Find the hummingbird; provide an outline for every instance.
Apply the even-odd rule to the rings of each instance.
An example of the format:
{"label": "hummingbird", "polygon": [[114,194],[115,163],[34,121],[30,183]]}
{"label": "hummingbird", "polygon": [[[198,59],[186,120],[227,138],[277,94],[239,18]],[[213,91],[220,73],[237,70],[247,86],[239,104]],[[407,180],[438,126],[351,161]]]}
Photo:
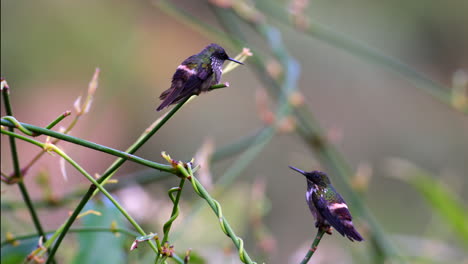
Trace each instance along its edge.
{"label": "hummingbird", "polygon": [[232,58],[230,58],[222,47],[214,43],[207,46],[199,53],[191,56],[184,60],[177,68],[172,78],[172,82],[171,87],[162,93],[159,98],[163,101],[157,109],[159,111],[170,105],[175,104],[192,95],[199,95],[200,93],[209,91],[211,86],[218,84],[221,78],[222,72],[222,66],[225,60],[229,60],[243,65],[243,63]]}
{"label": "hummingbird", "polygon": [[329,177],[324,172],[316,171],[306,172],[291,166],[288,167],[304,175],[307,180],[306,200],[309,207],[316,220],[316,227],[325,229],[327,233],[331,234],[330,226],[334,227],[342,236],[345,236],[352,241],[362,241],[364,240],[355,228],[352,222],[352,217],[344,200],[341,196],[335,189],[331,183]]}

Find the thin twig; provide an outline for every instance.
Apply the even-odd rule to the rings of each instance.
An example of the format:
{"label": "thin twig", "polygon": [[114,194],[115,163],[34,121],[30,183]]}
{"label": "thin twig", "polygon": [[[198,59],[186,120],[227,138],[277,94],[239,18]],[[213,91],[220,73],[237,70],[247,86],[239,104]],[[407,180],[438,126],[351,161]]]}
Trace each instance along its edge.
{"label": "thin twig", "polygon": [[[126,160],[130,160],[137,163],[156,169],[163,171],[170,172],[174,172],[173,168],[169,166],[157,163],[132,155],[136,151],[130,152],[125,152],[95,143],[79,138],[51,130],[24,123],[19,122],[20,125],[32,132],[42,134],[56,138],[89,148],[103,152],[112,155],[119,157],[119,162],[123,163]],[[3,118],[0,121],[2,125],[9,127],[15,127],[15,125],[10,121]],[[121,164],[119,166],[115,165],[111,168],[117,167],[118,168]],[[101,178],[105,176],[104,173]]]}
{"label": "thin twig", "polygon": [[51,129],[65,118],[65,117],[70,116],[71,112],[72,111],[65,111],[65,112],[61,114],[54,120],[48,125],[44,128],[48,129]]}
{"label": "thin twig", "polygon": [[[153,128],[142,136],[129,148],[128,153],[133,154],[145,143],[176,113],[190,98],[188,97],[175,106],[168,114],[164,116],[160,122]],[[68,219],[66,222],[66,226],[52,249],[54,253],[55,253],[71,225],[75,220],[79,213],[87,202],[92,196],[96,191],[92,184],[85,196],[81,200],[79,205]],[[111,177],[114,173],[126,160],[125,158],[119,158],[111,165],[97,181],[99,184],[104,183]],[[153,247],[153,243],[149,244]]]}
{"label": "thin twig", "polygon": [[[135,237],[140,235],[139,233],[126,229],[121,228],[99,227],[84,227],[82,228],[73,228],[69,229],[69,232],[72,233],[102,232],[115,233],[121,233],[131,237]],[[9,239],[6,239],[1,242],[0,246],[2,247],[6,245],[15,243],[15,241],[27,240],[28,239],[34,238],[38,238],[38,234],[27,234],[25,235],[15,236]],[[58,230],[52,230],[48,231],[45,231],[46,236],[47,235],[55,233]]]}
{"label": "thin twig", "polygon": [[[42,143],[33,139],[8,131],[2,130],[1,132],[4,134],[15,137],[40,147],[48,152],[55,152],[67,161],[89,180],[92,184],[86,195],[92,194],[95,188],[99,189],[114,205],[121,213],[132,225],[141,235],[147,235],[144,231],[138,224],[126,211],[113,197],[110,193],[106,190],[87,172],[77,163],[65,153],[56,146],[50,143]],[[61,234],[60,235],[55,243],[56,244],[60,242],[63,238],[62,234],[70,228],[66,224],[61,228],[57,231]],[[47,261],[51,261],[58,247],[53,247],[50,253],[49,257]],[[148,241],[157,254],[158,252],[155,246],[149,241]],[[46,246],[54,241],[50,240],[53,241],[49,243],[45,243]],[[79,212],[82,210],[74,210]]]}
{"label": "thin twig", "polygon": [[[231,157],[262,142],[261,138],[265,136],[264,131],[270,127],[265,127],[248,136],[240,139],[238,141],[230,143],[216,150],[211,157],[210,163],[218,162]],[[133,173],[127,174],[123,177],[119,178],[118,182],[110,185],[106,185],[106,189],[110,192],[123,188],[132,183],[145,184],[165,179],[173,176],[167,172],[155,171],[152,169],[145,169]],[[67,194],[58,200],[52,201],[46,198],[33,201],[34,206],[37,208],[55,208],[69,203],[82,196],[86,191],[88,189],[83,186],[79,189]],[[11,210],[15,208],[25,206],[21,203],[10,201],[1,201],[1,210]]]}
{"label": "thin twig", "polygon": [[310,248],[307,253],[304,257],[300,264],[304,264],[308,263],[308,262],[317,249],[318,245],[326,231],[322,228],[318,228],[318,231],[314,240]]}
{"label": "thin twig", "polygon": [[[88,113],[92,103],[94,95],[98,86],[98,81],[100,70],[99,68],[96,68],[92,78],[88,86],[88,92],[84,103],[80,106],[81,96],[76,100],[74,105],[76,112],[76,114],[74,118],[68,126],[63,132],[64,134],[68,134],[75,126],[83,115]],[[32,159],[22,170],[25,175],[29,169],[43,156],[45,152],[41,151],[35,155]],[[46,129],[50,129],[63,119],[65,117],[71,114],[71,111],[66,111],[60,116],[46,127]],[[51,143],[55,145],[59,143],[60,139],[56,137]],[[39,135],[38,133],[34,135]]]}
{"label": "thin twig", "polygon": [[[22,180],[22,173],[20,169],[19,161],[18,156],[15,139],[12,135],[9,137],[14,170],[13,177],[8,178],[18,180],[17,184],[20,190],[20,192],[25,203],[31,216],[34,226],[37,231],[39,236],[43,237],[43,241],[47,241],[47,237],[46,237],[41,223],[34,206],[32,202],[27,188]],[[12,116],[13,113],[10,101],[10,97],[9,86],[7,85],[5,80],[2,80],[2,91],[5,106],[6,114]],[[13,133],[13,128],[9,126],[9,132]],[[52,257],[51,261],[55,264],[55,260]]]}

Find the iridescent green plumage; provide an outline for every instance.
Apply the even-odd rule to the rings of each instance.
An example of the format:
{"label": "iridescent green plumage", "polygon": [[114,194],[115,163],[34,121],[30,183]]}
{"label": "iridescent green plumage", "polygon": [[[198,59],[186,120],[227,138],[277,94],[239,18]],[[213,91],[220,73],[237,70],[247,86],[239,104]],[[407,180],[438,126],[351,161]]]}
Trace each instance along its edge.
{"label": "iridescent green plumage", "polygon": [[344,200],[339,193],[335,190],[328,177],[325,173],[318,171],[306,172],[290,166],[290,168],[302,174],[306,177],[307,181],[306,201],[312,213],[316,219],[316,227],[328,230],[331,225],[342,235],[347,237],[351,240],[361,241],[364,240],[354,227],[352,221],[352,217]]}
{"label": "iridescent green plumage", "polygon": [[163,101],[157,109],[159,111],[168,106],[179,102],[188,97],[194,95],[198,95],[202,92],[209,91],[210,87],[219,83],[222,73],[222,66],[225,60],[230,60],[242,64],[242,63],[229,57],[226,53],[223,48],[216,44],[210,44],[199,53],[191,56],[185,60],[178,66],[176,71],[173,76],[171,87],[160,95],[160,99]]}

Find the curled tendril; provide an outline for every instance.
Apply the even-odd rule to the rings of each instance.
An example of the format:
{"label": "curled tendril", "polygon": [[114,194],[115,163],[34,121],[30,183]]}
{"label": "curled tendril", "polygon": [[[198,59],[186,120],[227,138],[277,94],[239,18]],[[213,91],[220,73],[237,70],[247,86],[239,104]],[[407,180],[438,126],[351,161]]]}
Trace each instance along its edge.
{"label": "curled tendril", "polygon": [[238,253],[239,251],[239,256],[242,262],[246,262],[245,258],[244,243],[242,239],[238,237],[236,237],[236,238],[239,243],[239,248]]}
{"label": "curled tendril", "polygon": [[25,134],[29,136],[35,136],[37,135],[33,132],[27,129],[23,126],[20,123],[17,119],[12,116],[5,116],[1,119],[7,120],[14,124],[15,127]]}
{"label": "curled tendril", "polygon": [[[240,260],[244,263],[257,264],[251,260],[244,248],[244,243],[241,238],[236,236],[229,226],[227,222],[222,213],[222,209],[220,204],[208,194],[204,188],[198,180],[194,176],[192,167],[193,159],[190,163],[185,163],[178,161],[176,167],[182,175],[182,176],[189,180],[192,184],[194,190],[199,196],[207,201],[211,205],[215,205],[212,207],[219,220],[222,231],[229,237],[237,242],[236,245],[237,246]],[[170,159],[170,156],[165,153],[163,155],[170,163],[175,164],[174,160]],[[175,192],[176,190],[172,191]]]}
{"label": "curled tendril", "polygon": [[228,235],[229,236],[227,233],[227,231],[223,219],[224,221],[224,217],[223,217],[221,205],[215,200],[213,200],[213,202],[216,206],[217,210],[218,221],[219,220],[222,231]]}
{"label": "curled tendril", "polygon": [[[174,221],[175,221],[179,214],[179,206],[177,205],[175,212],[168,221],[164,224],[163,228],[164,236],[166,237],[168,232],[169,232],[170,227]],[[181,191],[179,187],[172,187],[168,192],[168,194],[172,202],[175,204],[176,200],[175,196],[175,192],[177,192]]]}
{"label": "curled tendril", "polygon": [[[225,225],[225,221],[226,221],[222,213],[222,209],[221,206],[218,201],[217,201],[213,199],[213,203],[216,205],[217,213],[222,231],[228,236],[230,237],[230,235],[227,230]],[[245,263],[246,261],[245,257],[244,244],[243,240],[239,237],[236,236],[234,239],[238,240],[239,246],[238,250],[241,261]]]}

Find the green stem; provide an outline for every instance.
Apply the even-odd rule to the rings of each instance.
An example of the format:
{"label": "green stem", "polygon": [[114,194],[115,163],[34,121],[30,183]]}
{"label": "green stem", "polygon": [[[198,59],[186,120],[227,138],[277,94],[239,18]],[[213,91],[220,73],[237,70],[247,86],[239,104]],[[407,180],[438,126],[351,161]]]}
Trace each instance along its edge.
{"label": "green stem", "polygon": [[40,236],[44,237],[44,241],[48,241],[46,237],[39,218],[32,202],[27,189],[24,183],[24,182],[21,181],[17,183],[24,201],[29,211],[35,227],[37,231]]}
{"label": "green stem", "polygon": [[[163,116],[161,120],[150,130],[144,133],[138,138],[136,142],[127,149],[127,153],[133,154],[155,134],[190,98],[191,97],[187,97],[170,110],[170,112]],[[98,180],[99,183],[106,183],[107,181],[113,174],[126,160],[121,158],[116,160],[104,173]],[[169,167],[171,168],[165,171],[169,172],[174,173],[174,169],[172,167],[159,164],[162,166]]]}
{"label": "green stem", "polygon": [[[139,233],[126,229],[119,228],[99,227],[86,227],[82,228],[72,228],[67,232],[74,233],[100,232],[121,233],[126,235],[130,237],[135,237],[139,236]],[[12,239],[6,239],[1,242],[0,247],[2,247],[8,244],[11,244],[17,241],[25,240],[33,238],[37,238],[39,236],[36,234],[28,234],[26,235],[16,236]],[[53,234],[57,232],[57,230],[52,230],[50,231],[46,231],[45,233],[46,235]]]}
{"label": "green stem", "polygon": [[[57,239],[56,239],[53,247],[51,248],[46,264],[49,264],[57,251],[61,242],[73,223],[72,221],[66,221],[57,231],[61,232],[59,233],[54,233],[54,237],[58,235]],[[83,197],[82,199],[70,216],[69,219],[76,219],[81,211],[84,207],[86,204],[88,200],[92,195],[93,192],[96,187],[95,185],[91,185],[91,186]]]}
{"label": "green stem", "polygon": [[[102,187],[100,183],[99,183],[77,163],[66,154],[54,145],[50,145],[50,150],[55,152],[67,161],[74,167],[90,181],[100,191],[108,198],[121,213],[141,235],[147,235],[144,231],[138,224],[126,211],[113,197],[107,190]],[[158,253],[158,252],[154,244],[150,240],[148,242],[155,252]],[[61,234],[64,234],[67,229],[64,228]],[[48,261],[53,256],[51,251]],[[88,190],[92,190],[91,194],[94,190],[94,187],[92,187]],[[58,239],[56,245],[59,242]],[[43,147],[48,147],[44,145]],[[58,248],[57,246],[53,248]]]}
{"label": "green stem", "polygon": [[320,242],[322,238],[326,231],[321,228],[318,228],[318,231],[314,240],[310,248],[307,253],[303,259],[300,263],[300,264],[304,264],[308,263],[308,262],[317,249],[318,245]]}
{"label": "green stem", "polygon": [[[156,169],[163,171],[170,172],[174,172],[174,169],[170,166],[161,164],[147,160],[131,154],[133,152],[125,152],[121,151],[98,144],[85,140],[51,130],[20,122],[20,125],[29,130],[36,133],[42,134],[56,138],[89,148],[116,156],[120,157],[118,166],[116,165],[111,168],[117,168],[126,160],[130,160],[137,163]],[[14,127],[14,125],[11,121],[5,120],[3,117],[0,121],[2,125],[9,127]]]}
{"label": "green stem", "polygon": [[173,223],[179,214],[179,203],[183,188],[185,182],[185,178],[181,178],[178,188],[174,189],[177,193],[176,197],[174,198],[171,191],[169,191],[169,196],[173,203],[173,207],[170,219],[164,224],[163,229],[164,234],[163,238],[161,242],[164,245],[168,240],[169,236],[169,232]]}
{"label": "green stem", "polygon": [[[132,184],[135,183],[143,185],[172,177],[175,177],[171,174],[166,172],[156,171],[153,169],[143,169],[143,170],[132,173],[125,174],[125,176],[120,178],[117,183],[107,184],[105,185],[106,189],[111,192],[127,187]],[[81,185],[76,187],[74,191],[66,194],[58,200],[53,200],[46,198],[41,198],[43,199],[33,201],[35,208],[57,208],[72,202],[76,199],[81,197],[86,191],[89,186]],[[12,210],[16,208],[24,207],[25,206],[21,203],[13,201],[5,201],[1,200],[1,210]]]}
{"label": "green stem", "polygon": [[219,83],[221,84],[213,85],[209,88],[209,91],[215,90],[223,88],[226,88],[227,86],[227,85],[223,83]]}
{"label": "green stem", "polygon": [[66,117],[70,115],[71,113],[71,111],[66,111],[60,115],[53,121],[47,126],[44,128],[48,129],[52,129],[52,128]]}
{"label": "green stem", "polygon": [[24,127],[12,116],[5,116],[1,118],[12,123],[12,126],[10,126],[10,130],[14,128],[16,128],[25,134],[29,136],[33,136],[37,135]]}
{"label": "green stem", "polygon": [[[138,224],[126,211],[113,197],[111,194],[88,173],[77,163],[72,159],[65,153],[56,147],[52,150],[58,154],[67,161],[74,167],[82,174],[106,196],[114,205],[120,212],[124,216],[141,235],[147,235],[144,231]],[[157,251],[155,247],[154,249],[156,251]]]}
{"label": "green stem", "polygon": [[[171,228],[172,224],[178,216],[179,214],[179,206],[178,206],[183,188],[185,182],[185,178],[181,178],[181,179],[180,183],[178,187],[171,188],[168,193],[168,194],[170,198],[173,203],[173,207],[170,219],[164,224],[163,229],[163,238],[160,244],[165,245],[165,244],[168,240],[170,228]],[[166,257],[159,254],[158,254],[155,259],[155,263],[162,263]],[[173,192],[177,192],[177,196],[173,197]],[[161,260],[160,257],[164,257]]]}
{"label": "green stem", "polygon": [[[265,127],[249,136],[242,138],[237,141],[221,147],[214,152],[211,158],[211,163],[217,162],[233,156],[249,148],[254,147],[264,141],[260,138],[264,138],[265,132],[270,127]],[[133,173],[128,174],[120,179],[117,183],[106,185],[106,189],[110,192],[117,190],[129,185],[131,183],[146,184],[171,177],[173,176],[166,172],[155,171],[152,169],[147,169]],[[33,201],[34,206],[37,208],[54,208],[71,202],[76,198],[81,197],[86,191],[86,189],[80,188],[80,189],[66,195],[57,201],[52,201],[44,199]],[[10,210],[14,208],[23,206],[23,204],[9,201],[1,201],[1,210]]]}
{"label": "green stem", "polygon": [[[9,137],[9,141],[11,150],[13,166],[14,171],[13,178],[17,178],[17,179],[21,178],[21,172],[19,162],[17,149],[15,139],[14,137]],[[10,99],[9,87],[5,86],[2,91],[6,113],[8,115],[13,115]],[[9,127],[9,131],[13,132],[14,128],[13,127]]]}
{"label": "green stem", "polygon": [[[387,236],[357,193],[353,191],[349,182],[349,176],[353,173],[343,156],[327,141],[318,123],[315,119],[310,111],[303,104],[295,108],[293,112],[298,122],[297,131],[318,157],[320,161],[344,182],[344,190],[345,196],[349,199],[349,203],[352,204],[354,209],[367,220],[372,230],[371,234],[381,250],[387,257],[396,259],[405,264],[405,262],[392,242]],[[282,98],[283,93],[279,86],[266,72],[263,64],[258,60],[254,60],[257,69],[263,76],[262,80],[274,96]],[[214,7],[219,12],[223,12],[223,15],[217,15],[222,19],[231,19],[224,22],[224,26],[229,29],[231,35],[235,35],[238,39],[242,39],[242,32],[237,31],[233,31],[235,27],[230,25],[237,24],[238,20],[242,20],[242,16],[237,16],[237,19],[233,18],[228,11]],[[266,38],[271,41],[267,25],[250,23],[248,24]]]}
{"label": "green stem", "polygon": [[[134,144],[133,144],[125,151],[128,153],[133,154],[155,134],[166,122],[171,119],[178,110],[187,102],[193,97],[187,97],[175,106],[165,115],[161,119],[156,125],[141,135]],[[105,184],[107,181],[113,174],[125,161],[124,159],[117,159],[104,173],[98,180],[99,183]],[[217,89],[226,87],[225,84],[212,85],[211,89]],[[166,172],[174,173],[174,171],[171,166],[171,170]]]}
{"label": "green stem", "polygon": [[[188,97],[172,108],[170,112],[165,116],[161,120],[156,126],[147,133],[143,135],[129,148],[128,153],[132,154],[135,152],[153,135],[189,100],[189,97]],[[80,202],[81,208],[77,207],[69,218],[66,222],[66,226],[60,236],[58,240],[55,244],[53,248],[54,252],[58,249],[63,238],[83,207],[92,196],[95,191],[92,185],[86,194]],[[126,158],[120,158],[115,161],[104,173],[97,181],[99,183],[105,183],[121,165],[125,162]],[[150,243],[151,247],[155,249],[154,243]],[[172,172],[172,168],[167,170]]]}
{"label": "green stem", "polygon": [[[89,180],[92,184],[85,196],[90,198],[96,188],[100,190],[116,207],[127,219],[135,228],[141,235],[147,235],[143,230],[129,214],[125,210],[112,196],[107,190],[103,187],[88,173],[77,163],[65,153],[57,147],[55,145],[44,143],[39,142],[33,139],[8,131],[2,130],[1,132],[10,136],[16,137],[40,147],[48,151],[52,151],[58,154],[68,162],[74,167]],[[72,223],[67,221],[63,227],[57,240],[55,244],[62,242],[64,231],[69,229]],[[75,209],[74,213],[75,215],[70,216],[76,218],[81,210],[86,204],[87,200],[82,199],[80,203],[77,208],[82,208],[79,210]],[[51,249],[47,264],[52,259],[58,247],[56,246]],[[158,252],[156,248],[153,243],[149,242],[153,249],[156,253]]]}
{"label": "green stem", "polygon": [[[18,179],[18,186],[23,199],[27,207],[32,219],[34,226],[37,231],[39,236],[43,237],[43,241],[47,241],[44,231],[39,218],[29,195],[29,193],[22,179],[22,174],[20,168],[18,156],[15,139],[13,136],[9,137],[10,144],[13,163],[14,171],[13,179]],[[13,113],[10,101],[9,87],[6,85],[2,90],[4,101],[5,106],[6,114],[11,116]],[[13,129],[14,128],[10,127],[8,132],[13,133]],[[53,258],[51,262],[55,262]]]}
{"label": "green stem", "polygon": [[244,249],[243,240],[237,236],[223,215],[222,210],[220,205],[217,201],[213,199],[203,186],[195,177],[191,169],[191,165],[187,163],[188,167],[188,172],[183,165],[179,164],[178,167],[180,172],[192,183],[192,187],[199,196],[206,200],[209,205],[213,211],[218,217],[222,231],[229,237],[230,237],[234,244],[237,248],[239,252],[240,259],[243,263],[254,264],[254,263],[248,254]]}
{"label": "green stem", "polygon": [[[224,192],[224,191],[248,166],[261,152],[268,142],[273,138],[275,130],[272,126],[269,126],[264,128],[259,132],[252,136],[246,138],[235,143],[233,143],[220,149],[213,154],[210,162],[215,162],[235,154],[240,151],[245,150],[232,164],[219,179],[215,183],[216,188],[213,196],[216,197]],[[191,221],[196,214],[204,207],[204,201],[198,201],[192,206],[190,211],[182,221],[182,225],[184,226]],[[176,239],[183,233],[179,231],[172,234],[172,239]]]}

